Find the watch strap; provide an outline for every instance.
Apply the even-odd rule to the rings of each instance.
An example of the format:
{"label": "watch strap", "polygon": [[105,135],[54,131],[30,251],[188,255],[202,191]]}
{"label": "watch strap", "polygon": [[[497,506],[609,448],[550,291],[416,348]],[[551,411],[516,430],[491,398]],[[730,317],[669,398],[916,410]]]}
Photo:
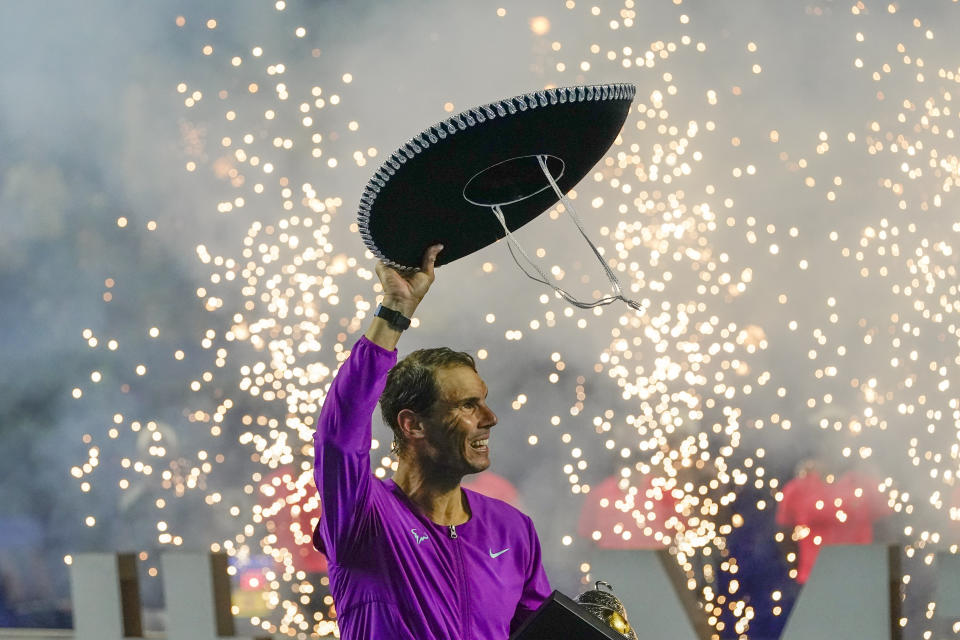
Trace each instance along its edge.
{"label": "watch strap", "polygon": [[400,331],[406,330],[411,325],[411,320],[400,312],[396,310],[386,307],[381,302],[377,308],[374,315],[383,319],[394,329]]}

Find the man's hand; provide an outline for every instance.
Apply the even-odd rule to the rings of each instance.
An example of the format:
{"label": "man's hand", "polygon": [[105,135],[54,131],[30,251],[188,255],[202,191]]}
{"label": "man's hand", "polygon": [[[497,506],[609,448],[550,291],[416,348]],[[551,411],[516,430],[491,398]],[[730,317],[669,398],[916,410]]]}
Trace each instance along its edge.
{"label": "man's hand", "polygon": [[438,244],[430,247],[425,252],[420,270],[403,274],[381,262],[376,265],[376,271],[384,291],[383,305],[390,308],[402,312],[406,317],[411,317],[429,289],[435,278],[434,271],[434,265],[438,254],[443,249],[443,245]]}
{"label": "man's hand", "polygon": [[[444,247],[440,243],[426,249],[420,270],[403,274],[381,262],[376,265],[376,271],[384,291],[383,305],[411,318],[435,279],[434,266],[437,256]],[[395,348],[401,333],[393,329],[382,319],[375,316],[366,334],[367,338],[377,344],[390,350]]]}

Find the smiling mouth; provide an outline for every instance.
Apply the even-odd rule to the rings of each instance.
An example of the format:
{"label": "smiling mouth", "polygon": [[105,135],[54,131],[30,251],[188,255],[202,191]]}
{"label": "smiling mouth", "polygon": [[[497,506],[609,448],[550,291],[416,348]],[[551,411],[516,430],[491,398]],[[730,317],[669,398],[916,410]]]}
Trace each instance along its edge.
{"label": "smiling mouth", "polygon": [[475,450],[482,451],[488,451],[488,446],[489,439],[484,439],[476,440],[470,443],[471,448]]}

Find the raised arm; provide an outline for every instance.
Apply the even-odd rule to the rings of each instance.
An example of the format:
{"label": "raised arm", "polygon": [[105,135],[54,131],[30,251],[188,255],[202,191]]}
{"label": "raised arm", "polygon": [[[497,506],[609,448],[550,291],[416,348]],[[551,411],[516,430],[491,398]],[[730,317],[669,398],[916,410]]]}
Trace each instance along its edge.
{"label": "raised arm", "polygon": [[[349,560],[352,544],[363,531],[369,511],[370,492],[373,479],[370,469],[371,419],[385,384],[387,373],[396,362],[396,347],[401,330],[379,317],[374,317],[365,337],[358,341],[332,383],[325,399],[315,435],[315,461],[314,478],[321,497],[321,518],[314,536],[314,545],[335,562],[341,563]],[[427,250],[421,271],[404,276],[381,263],[376,266],[385,293],[383,305],[408,317],[412,315],[434,280],[433,266],[441,247],[437,245]]]}

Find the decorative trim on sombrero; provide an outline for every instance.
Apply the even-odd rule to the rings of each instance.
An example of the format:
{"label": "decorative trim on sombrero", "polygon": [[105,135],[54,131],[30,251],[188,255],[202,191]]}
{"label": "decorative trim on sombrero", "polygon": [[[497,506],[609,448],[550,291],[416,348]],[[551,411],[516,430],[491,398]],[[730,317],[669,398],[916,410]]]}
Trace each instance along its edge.
{"label": "decorative trim on sombrero", "polygon": [[402,271],[411,271],[415,268],[399,264],[384,256],[374,242],[369,229],[371,209],[379,193],[400,167],[425,149],[452,135],[490,120],[550,105],[588,101],[633,100],[637,88],[631,84],[609,84],[547,89],[486,104],[463,111],[428,128],[401,146],[386,159],[364,188],[358,208],[358,228],[365,245],[376,257],[392,268]]}

